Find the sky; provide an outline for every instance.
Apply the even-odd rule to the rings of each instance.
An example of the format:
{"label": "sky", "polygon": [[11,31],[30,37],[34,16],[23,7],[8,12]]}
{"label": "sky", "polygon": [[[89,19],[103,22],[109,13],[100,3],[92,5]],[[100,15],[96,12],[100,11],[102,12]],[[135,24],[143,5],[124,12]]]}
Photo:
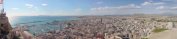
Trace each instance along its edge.
{"label": "sky", "polygon": [[4,0],[4,7],[7,14],[7,16],[39,16],[43,15],[52,16],[72,16],[89,15],[115,15],[132,14],[154,14],[171,13],[176,13],[177,11],[177,0]]}

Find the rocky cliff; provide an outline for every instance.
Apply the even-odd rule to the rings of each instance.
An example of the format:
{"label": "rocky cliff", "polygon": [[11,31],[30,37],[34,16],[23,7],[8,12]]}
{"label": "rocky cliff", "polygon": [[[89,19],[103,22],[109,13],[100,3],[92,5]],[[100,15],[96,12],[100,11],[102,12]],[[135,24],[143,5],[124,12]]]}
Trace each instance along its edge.
{"label": "rocky cliff", "polygon": [[31,34],[24,29],[24,27],[17,27],[13,29],[10,24],[8,20],[8,17],[5,15],[7,14],[3,12],[3,11],[1,11],[0,16],[0,39],[34,39],[32,34]]}
{"label": "rocky cliff", "polygon": [[0,16],[0,38],[2,38],[6,39],[8,34],[9,34],[10,30],[12,30],[12,28],[8,20],[8,18],[7,18],[5,13],[1,13]]}

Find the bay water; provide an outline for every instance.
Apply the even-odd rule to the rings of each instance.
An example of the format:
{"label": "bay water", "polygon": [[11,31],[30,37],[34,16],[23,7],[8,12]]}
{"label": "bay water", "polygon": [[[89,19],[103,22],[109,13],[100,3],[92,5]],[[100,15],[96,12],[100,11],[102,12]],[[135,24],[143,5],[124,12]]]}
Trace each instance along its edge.
{"label": "bay water", "polygon": [[57,21],[58,22],[59,21],[63,22],[64,21],[68,21],[75,20],[78,18],[71,16],[18,16],[16,17],[9,17],[9,21],[13,28],[15,27],[22,26],[27,26],[28,27],[28,31],[31,33],[36,34],[42,33],[50,31],[62,29],[63,27],[64,26],[58,25],[52,25],[49,23]]}

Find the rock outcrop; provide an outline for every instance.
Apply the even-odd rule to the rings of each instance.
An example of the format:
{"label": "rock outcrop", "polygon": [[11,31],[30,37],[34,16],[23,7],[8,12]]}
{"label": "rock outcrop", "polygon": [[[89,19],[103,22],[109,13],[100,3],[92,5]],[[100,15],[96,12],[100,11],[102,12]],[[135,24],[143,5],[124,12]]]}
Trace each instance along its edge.
{"label": "rock outcrop", "polygon": [[7,39],[7,36],[12,29],[12,28],[8,20],[8,16],[7,18],[6,15],[3,11],[1,11],[0,16],[0,38],[3,39]]}
{"label": "rock outcrop", "polygon": [[12,30],[10,32],[7,37],[9,38],[7,39],[34,39],[33,35],[27,31],[26,32],[26,28],[22,27],[17,27]]}
{"label": "rock outcrop", "polygon": [[17,27],[13,29],[10,24],[8,20],[8,17],[7,17],[5,12],[4,11],[3,9],[0,14],[0,39],[34,39],[32,34],[31,34],[27,31],[26,30],[24,27]]}

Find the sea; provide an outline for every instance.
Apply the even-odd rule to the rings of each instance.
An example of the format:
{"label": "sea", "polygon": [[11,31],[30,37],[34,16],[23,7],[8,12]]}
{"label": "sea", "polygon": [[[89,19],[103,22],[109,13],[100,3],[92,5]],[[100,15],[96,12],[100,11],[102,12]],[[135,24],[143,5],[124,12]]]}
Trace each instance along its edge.
{"label": "sea", "polygon": [[18,16],[14,17],[9,17],[9,21],[13,28],[21,26],[26,26],[29,32],[35,35],[42,33],[43,33],[56,30],[60,30],[64,28],[64,26],[63,25],[59,25],[53,24],[51,23],[58,22],[56,23],[61,22],[62,22],[74,20],[77,20],[79,18],[72,16]]}

